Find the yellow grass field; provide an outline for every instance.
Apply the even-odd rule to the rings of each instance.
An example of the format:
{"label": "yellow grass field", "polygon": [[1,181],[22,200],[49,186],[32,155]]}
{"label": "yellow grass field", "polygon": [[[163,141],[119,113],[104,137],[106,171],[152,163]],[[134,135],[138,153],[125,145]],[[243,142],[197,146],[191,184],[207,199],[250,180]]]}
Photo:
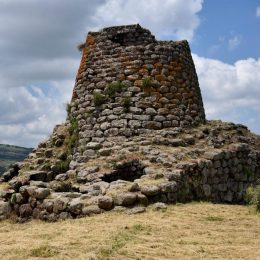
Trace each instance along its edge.
{"label": "yellow grass field", "polygon": [[189,204],[170,205],[166,211],[156,211],[151,207],[144,213],[136,215],[128,215],[124,213],[111,212],[82,219],[68,220],[55,223],[48,223],[37,221],[33,221],[23,224],[13,224],[7,221],[0,222],[0,259],[90,259],[173,259],[260,259],[260,215],[255,213],[253,209],[245,206],[229,205],[219,205],[208,203],[189,203]]}

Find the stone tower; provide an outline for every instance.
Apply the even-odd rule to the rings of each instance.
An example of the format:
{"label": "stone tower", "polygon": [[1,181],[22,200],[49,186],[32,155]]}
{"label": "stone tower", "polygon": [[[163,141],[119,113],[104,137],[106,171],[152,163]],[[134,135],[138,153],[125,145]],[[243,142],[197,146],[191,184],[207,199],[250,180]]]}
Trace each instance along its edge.
{"label": "stone tower", "polygon": [[76,80],[71,103],[71,115],[78,120],[80,130],[79,134],[80,144],[84,146],[91,138],[122,135],[131,136],[148,131],[171,127],[180,127],[193,126],[205,121],[205,116],[200,89],[188,42],[184,41],[157,41],[150,31],[138,25],[121,26],[105,28],[99,32],[92,32],[88,33],[85,44],[81,45],[82,57]]}
{"label": "stone tower", "polygon": [[67,108],[68,115],[64,124],[57,125],[48,139],[40,143],[22,164],[16,164],[0,178],[0,220],[11,216],[22,222],[30,218],[35,218],[51,221],[67,218],[75,218],[97,214],[113,209],[127,212],[133,214],[145,211],[145,207],[156,202],[170,203],[198,200],[233,203],[244,203],[247,188],[258,184],[260,179],[260,138],[249,131],[245,126],[217,121],[206,121],[197,76],[187,41],[157,41],[151,33],[138,25],[105,28],[99,32],[89,32],[85,43],[80,46],[82,57],[71,101]]}

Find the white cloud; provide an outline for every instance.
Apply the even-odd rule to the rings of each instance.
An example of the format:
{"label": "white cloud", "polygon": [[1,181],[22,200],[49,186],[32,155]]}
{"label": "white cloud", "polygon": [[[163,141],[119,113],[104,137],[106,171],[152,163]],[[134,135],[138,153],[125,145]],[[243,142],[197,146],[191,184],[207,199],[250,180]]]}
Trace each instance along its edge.
{"label": "white cloud", "polygon": [[103,5],[99,6],[93,20],[97,27],[101,28],[104,26],[141,23],[140,25],[148,28],[158,37],[170,37],[172,38],[192,40],[194,32],[200,23],[198,15],[202,8],[203,0],[166,0],[162,1],[156,0],[133,0],[129,1],[121,0],[109,0]]}
{"label": "white cloud", "polygon": [[64,121],[66,112],[65,107],[65,103],[69,101],[73,85],[73,81],[69,81],[49,82],[50,89],[56,89],[57,91],[56,95],[49,93],[45,94],[46,90],[43,91],[40,87],[35,86],[29,87],[10,88],[5,90],[5,94],[0,96],[1,111],[0,118],[0,143],[14,144],[24,146],[35,146],[39,141],[44,139],[47,135],[51,133],[55,124],[60,123]]}
{"label": "white cloud", "polygon": [[252,127],[254,131],[260,132],[260,117],[259,119],[260,111],[260,58],[256,59],[251,58],[244,60],[240,60],[231,65],[218,60],[203,58],[193,53],[193,57],[197,72],[204,101],[205,108],[208,119],[219,119],[243,123]]}
{"label": "white cloud", "polygon": [[256,17],[260,18],[260,7],[259,5],[256,9]]}
{"label": "white cloud", "polygon": [[230,38],[228,42],[229,50],[231,50],[231,51],[236,49],[241,43],[242,37],[240,35],[237,35],[233,36],[231,39]]}

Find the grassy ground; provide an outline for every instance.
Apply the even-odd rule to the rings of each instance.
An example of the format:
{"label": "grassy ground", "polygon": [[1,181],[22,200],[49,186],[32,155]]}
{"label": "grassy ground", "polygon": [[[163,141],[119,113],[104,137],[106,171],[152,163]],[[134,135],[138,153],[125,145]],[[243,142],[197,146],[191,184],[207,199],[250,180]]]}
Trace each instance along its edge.
{"label": "grassy ground", "polygon": [[151,208],[145,213],[137,215],[129,215],[112,212],[82,219],[62,221],[57,223],[48,223],[33,221],[23,224],[13,224],[7,221],[0,222],[0,246],[2,259],[39,259],[43,258],[60,259],[181,259],[260,259],[260,217],[252,209],[245,206],[223,205],[216,205],[208,203],[192,203],[169,206],[166,211],[155,211]]}

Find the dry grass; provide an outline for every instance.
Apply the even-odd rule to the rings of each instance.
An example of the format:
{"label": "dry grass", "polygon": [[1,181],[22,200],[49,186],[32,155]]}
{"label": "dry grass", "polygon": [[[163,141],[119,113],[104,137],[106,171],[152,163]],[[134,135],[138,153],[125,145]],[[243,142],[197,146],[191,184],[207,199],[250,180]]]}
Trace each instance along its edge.
{"label": "dry grass", "polygon": [[139,215],[129,215],[113,212],[82,219],[64,221],[56,223],[47,223],[34,221],[23,224],[12,224],[6,221],[0,224],[0,235],[1,255],[2,259],[120,259],[247,259],[260,259],[260,216],[245,206],[221,205],[216,205],[208,203],[191,203],[182,205],[171,206],[165,211],[155,211],[150,208],[147,212]]}

